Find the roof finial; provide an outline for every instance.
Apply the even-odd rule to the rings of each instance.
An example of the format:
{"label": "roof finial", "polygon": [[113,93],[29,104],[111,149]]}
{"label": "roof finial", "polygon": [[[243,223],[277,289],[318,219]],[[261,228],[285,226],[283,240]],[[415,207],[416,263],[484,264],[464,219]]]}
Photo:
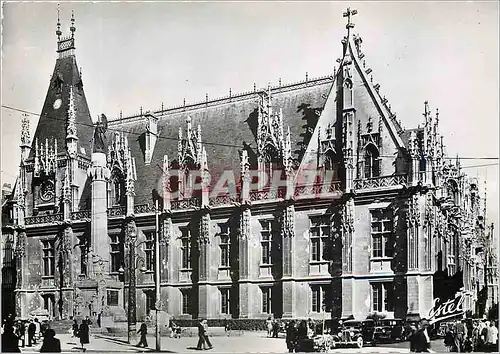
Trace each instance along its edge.
{"label": "roof finial", "polygon": [[355,24],[351,22],[351,17],[357,14],[357,10],[353,9],[352,11],[350,8],[347,8],[347,11],[343,13],[343,17],[347,17],[348,18],[348,22],[346,26],[346,29],[348,30],[348,34],[350,28],[354,28]]}
{"label": "roof finial", "polygon": [[60,5],[58,2],[57,9],[57,28],[56,33],[58,40],[59,41],[60,41],[60,37],[62,34],[61,30],[60,29]]}
{"label": "roof finial", "polygon": [[306,72],[306,73],[305,77],[306,76],[305,80],[307,83],[308,79],[308,72]]}
{"label": "roof finial", "polygon": [[76,31],[76,27],[74,26],[75,22],[74,13],[72,9],[71,25],[70,29],[71,33],[71,37],[74,38],[74,32]]}

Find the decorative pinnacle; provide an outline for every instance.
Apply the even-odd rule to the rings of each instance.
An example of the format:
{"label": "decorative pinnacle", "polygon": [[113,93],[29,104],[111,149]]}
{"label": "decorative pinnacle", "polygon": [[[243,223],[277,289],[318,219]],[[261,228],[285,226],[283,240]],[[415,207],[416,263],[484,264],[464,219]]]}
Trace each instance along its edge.
{"label": "decorative pinnacle", "polygon": [[352,11],[350,8],[347,8],[347,11],[343,13],[343,17],[347,17],[348,18],[348,22],[346,26],[346,29],[354,28],[355,24],[351,22],[351,17],[357,14],[357,10],[353,9]]}
{"label": "decorative pinnacle", "polygon": [[57,11],[57,17],[58,15],[57,22],[57,27],[56,34],[58,38],[58,42],[60,39],[60,35],[61,37],[62,33],[60,29],[61,24],[60,23],[60,9],[59,4],[58,2]]}
{"label": "decorative pinnacle", "polygon": [[76,31],[76,27],[74,26],[75,22],[74,13],[72,10],[71,25],[70,30],[72,34],[71,35],[73,39],[74,37],[74,32]]}

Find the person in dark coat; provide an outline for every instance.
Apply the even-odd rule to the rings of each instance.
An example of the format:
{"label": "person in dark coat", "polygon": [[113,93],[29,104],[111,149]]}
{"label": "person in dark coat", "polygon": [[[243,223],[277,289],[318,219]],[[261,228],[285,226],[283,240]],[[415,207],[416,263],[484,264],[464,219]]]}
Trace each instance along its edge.
{"label": "person in dark coat", "polygon": [[72,327],[72,337],[78,337],[79,326],[77,321],[78,320],[74,319]]}
{"label": "person in dark coat", "polygon": [[54,330],[50,328],[46,330],[42,346],[40,350],[40,352],[51,352],[60,353],[61,351],[61,347],[60,340],[56,338],[55,337],[55,332]]}
{"label": "person in dark coat", "polygon": [[7,353],[16,352],[21,352],[18,345],[19,343],[19,337],[15,335],[14,330],[12,323],[8,322],[7,322],[4,327],[4,333],[2,334],[1,347],[1,351],[2,353],[9,352]]}
{"label": "person in dark coat", "polygon": [[295,325],[295,321],[293,319],[288,325],[286,328],[286,344],[289,352],[294,352],[295,349],[297,345],[297,329]]}
{"label": "person in dark coat", "polygon": [[28,326],[28,346],[31,347],[34,343],[36,344],[35,336],[36,330],[36,326],[34,322],[32,320]]}
{"label": "person in dark coat", "polygon": [[87,321],[88,320],[83,320],[78,331],[79,333],[80,342],[82,346],[82,349],[85,353],[86,349],[84,346],[85,344],[89,344],[89,327]]}
{"label": "person in dark coat", "polygon": [[272,331],[272,337],[274,338],[278,338],[279,336],[279,332],[280,324],[277,319],[273,322]]}
{"label": "person in dark coat", "polygon": [[140,335],[140,340],[138,344],[137,345],[139,348],[142,344],[144,346],[142,347],[147,347],[148,345],[146,337],[147,333],[147,327],[146,323],[142,323],[137,333],[141,334]]}
{"label": "person in dark coat", "polygon": [[429,352],[430,346],[430,339],[429,335],[427,331],[428,323],[426,320],[422,320],[419,324],[419,329],[412,335],[410,342],[410,351],[419,353],[422,352]]}
{"label": "person in dark coat", "polygon": [[18,321],[17,332],[17,334],[22,343],[21,346],[24,347],[25,347],[25,337],[26,327],[24,321],[20,321],[22,320]]}
{"label": "person in dark coat", "polygon": [[201,318],[198,324],[198,339],[199,337],[198,343],[196,349],[199,350],[203,350],[207,349],[205,339],[205,330]]}

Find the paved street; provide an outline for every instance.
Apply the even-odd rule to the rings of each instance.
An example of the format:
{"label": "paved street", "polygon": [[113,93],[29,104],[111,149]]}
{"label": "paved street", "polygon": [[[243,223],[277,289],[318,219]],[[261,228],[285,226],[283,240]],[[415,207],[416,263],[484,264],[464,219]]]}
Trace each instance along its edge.
{"label": "paved street", "polygon": [[[211,337],[211,341],[214,347],[212,351],[218,353],[243,353],[247,352],[260,353],[282,353],[287,351],[284,338],[267,338],[265,332],[246,332],[240,336],[218,337]],[[87,353],[98,352],[127,352],[134,353],[154,351],[155,343],[155,339],[153,335],[149,335],[147,339],[150,348],[138,348],[133,345],[127,345],[125,337],[109,337],[98,334],[91,336],[91,343],[86,346]],[[401,342],[403,343],[381,344],[374,347],[365,347],[361,349],[353,348],[338,348],[330,351],[336,353],[409,353],[409,342]],[[197,342],[197,337],[185,337],[177,339],[162,337],[162,351],[167,352],[199,352],[195,349]],[[72,338],[67,334],[57,334],[57,338],[61,339],[62,352],[82,352],[79,343],[78,338]],[[432,342],[432,349],[437,352],[445,352],[445,348],[442,345],[442,340],[437,340]],[[28,353],[33,352],[39,352],[41,344],[31,348],[21,348],[22,352]]]}

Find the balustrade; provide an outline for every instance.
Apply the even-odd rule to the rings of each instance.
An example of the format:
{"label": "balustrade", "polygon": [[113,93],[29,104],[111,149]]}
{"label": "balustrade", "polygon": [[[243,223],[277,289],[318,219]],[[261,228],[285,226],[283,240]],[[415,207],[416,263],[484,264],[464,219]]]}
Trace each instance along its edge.
{"label": "balustrade", "polygon": [[234,203],[239,201],[239,196],[234,194],[226,194],[228,195],[223,195],[219,196],[211,197],[209,201],[209,205],[212,207],[218,206],[231,205]]}
{"label": "balustrade", "polygon": [[201,207],[201,200],[198,198],[189,198],[191,199],[175,200],[171,201],[171,206],[172,210],[176,210],[193,208],[197,208]]}
{"label": "balustrade", "polygon": [[139,214],[152,213],[156,212],[156,209],[154,205],[144,204],[134,205],[134,214]]}
{"label": "balustrade", "polygon": [[52,214],[40,215],[28,217],[25,218],[25,223],[26,225],[47,224],[59,222],[63,221],[63,215],[64,214],[61,213],[57,214]]}
{"label": "balustrade", "polygon": [[354,180],[354,189],[370,189],[383,188],[397,186],[407,186],[407,175],[392,175],[390,176],[385,176],[366,179],[362,179]]}
{"label": "balustrade", "polygon": [[78,211],[71,213],[71,220],[77,220],[90,219],[91,217],[91,210],[80,210],[82,211]]}
{"label": "balustrade", "polygon": [[114,206],[116,207],[109,208],[108,211],[108,217],[112,217],[125,215],[126,213],[126,207],[122,206]]}

